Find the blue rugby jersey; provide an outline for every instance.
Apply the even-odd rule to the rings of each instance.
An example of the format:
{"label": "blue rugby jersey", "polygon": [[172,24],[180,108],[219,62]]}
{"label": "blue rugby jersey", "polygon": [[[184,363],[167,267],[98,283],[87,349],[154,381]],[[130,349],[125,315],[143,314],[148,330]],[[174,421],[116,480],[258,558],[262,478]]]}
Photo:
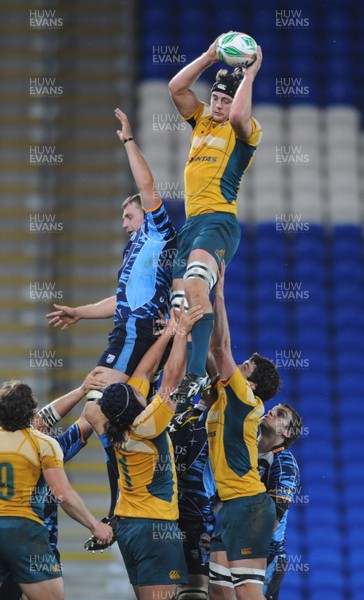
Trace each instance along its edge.
{"label": "blue rugby jersey", "polygon": [[[87,442],[83,438],[81,429],[77,421],[62,434],[62,435],[53,437],[60,445],[64,455],[64,463],[65,463],[76,455],[81,448],[85,446]],[[48,491],[45,507],[45,519],[44,524],[49,533],[49,539],[52,550],[56,549],[58,538],[58,518],[57,503],[53,496]]]}
{"label": "blue rugby jersey", "polygon": [[[290,502],[294,501],[300,482],[300,477],[299,468],[295,458],[291,452],[287,449],[281,447],[273,450],[267,453],[258,453],[258,467],[261,478],[267,489],[268,494],[274,498],[281,498]],[[270,547],[269,556],[276,555],[286,555],[286,550],[285,546],[286,540],[286,531],[288,515],[288,510],[286,510],[273,535]]]}
{"label": "blue rugby jersey", "polygon": [[168,430],[174,449],[174,453],[178,482],[178,494],[179,516],[190,520],[214,523],[215,519],[213,510],[216,494],[216,489],[208,454],[208,446],[206,426],[206,420],[208,411],[203,405],[196,405],[183,413],[175,415],[171,420]]}
{"label": "blue rugby jersey", "polygon": [[168,308],[172,276],[173,263],[176,252],[176,232],[162,203],[155,211],[145,212],[144,223],[140,229],[132,235],[123,252],[123,263],[118,274],[118,284],[116,298],[116,310],[114,316],[114,322],[117,326],[122,320],[131,317],[150,319],[159,318],[158,311],[165,313]]}

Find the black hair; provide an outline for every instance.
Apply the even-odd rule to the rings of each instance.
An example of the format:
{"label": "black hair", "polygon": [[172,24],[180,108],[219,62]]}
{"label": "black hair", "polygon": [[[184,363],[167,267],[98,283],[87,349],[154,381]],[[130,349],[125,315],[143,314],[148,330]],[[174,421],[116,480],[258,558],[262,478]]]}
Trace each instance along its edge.
{"label": "black hair", "polygon": [[34,416],[38,403],[31,388],[26,384],[17,380],[13,380],[4,383],[0,390],[0,426],[7,431],[15,431],[29,427]]}
{"label": "black hair", "polygon": [[273,362],[269,358],[261,357],[258,353],[254,353],[250,360],[255,366],[254,370],[247,380],[256,384],[253,394],[257,396],[264,402],[276,395],[280,388],[281,382],[277,368]]}
{"label": "black hair", "polygon": [[122,446],[126,438],[126,434],[130,432],[132,423],[144,408],[140,403],[136,397],[133,388],[129,384],[120,382],[109,385],[104,391],[100,402],[100,406],[102,413],[107,417],[108,422],[105,426],[105,431],[111,443],[118,447]]}

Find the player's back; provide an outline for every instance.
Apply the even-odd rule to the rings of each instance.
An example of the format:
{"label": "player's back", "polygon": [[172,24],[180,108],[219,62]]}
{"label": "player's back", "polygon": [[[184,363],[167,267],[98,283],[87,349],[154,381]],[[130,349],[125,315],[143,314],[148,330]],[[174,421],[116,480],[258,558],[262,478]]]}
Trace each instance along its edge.
{"label": "player's back", "polygon": [[27,518],[43,524],[44,504],[47,487],[42,473],[44,469],[52,467],[63,467],[63,460],[62,453],[57,443],[49,437],[31,428],[27,428],[13,432],[0,429],[0,479],[1,483],[0,500],[0,517],[9,516]]}

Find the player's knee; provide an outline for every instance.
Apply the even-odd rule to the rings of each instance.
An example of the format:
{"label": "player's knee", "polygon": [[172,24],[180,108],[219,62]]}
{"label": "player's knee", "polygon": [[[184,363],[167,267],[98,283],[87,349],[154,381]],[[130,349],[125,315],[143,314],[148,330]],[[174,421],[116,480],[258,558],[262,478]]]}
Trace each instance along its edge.
{"label": "player's knee", "polygon": [[185,586],[179,589],[177,595],[177,600],[207,600],[208,596],[208,590],[206,586]]}
{"label": "player's knee", "polygon": [[209,292],[213,288],[215,284],[217,279],[216,275],[210,267],[205,263],[198,261],[194,261],[189,264],[185,273],[184,276],[185,283],[188,285],[193,280],[201,281],[207,284]]}

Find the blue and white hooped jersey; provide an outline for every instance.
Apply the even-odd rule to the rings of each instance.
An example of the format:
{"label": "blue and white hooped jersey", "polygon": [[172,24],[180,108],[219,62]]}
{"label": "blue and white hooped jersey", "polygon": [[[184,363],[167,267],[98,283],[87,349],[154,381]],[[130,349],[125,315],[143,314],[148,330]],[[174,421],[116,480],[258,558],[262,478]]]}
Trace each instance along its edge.
{"label": "blue and white hooped jersey", "polygon": [[165,313],[169,305],[170,290],[172,282],[172,275],[173,263],[176,252],[176,232],[162,203],[155,211],[145,212],[144,223],[140,229],[132,235],[123,252],[123,262],[118,275],[117,300],[114,318],[115,325],[132,316],[139,318],[150,319],[159,318],[158,311]]}
{"label": "blue and white hooped jersey", "polygon": [[[277,499],[281,498],[286,501],[293,502],[297,493],[300,482],[300,477],[299,468],[295,458],[291,452],[287,449],[281,447],[269,452],[258,454],[258,466],[261,479],[265,485],[270,496]],[[269,554],[270,556],[286,554],[285,544],[286,540],[286,531],[288,515],[288,510],[286,510],[275,531],[272,536]]]}

